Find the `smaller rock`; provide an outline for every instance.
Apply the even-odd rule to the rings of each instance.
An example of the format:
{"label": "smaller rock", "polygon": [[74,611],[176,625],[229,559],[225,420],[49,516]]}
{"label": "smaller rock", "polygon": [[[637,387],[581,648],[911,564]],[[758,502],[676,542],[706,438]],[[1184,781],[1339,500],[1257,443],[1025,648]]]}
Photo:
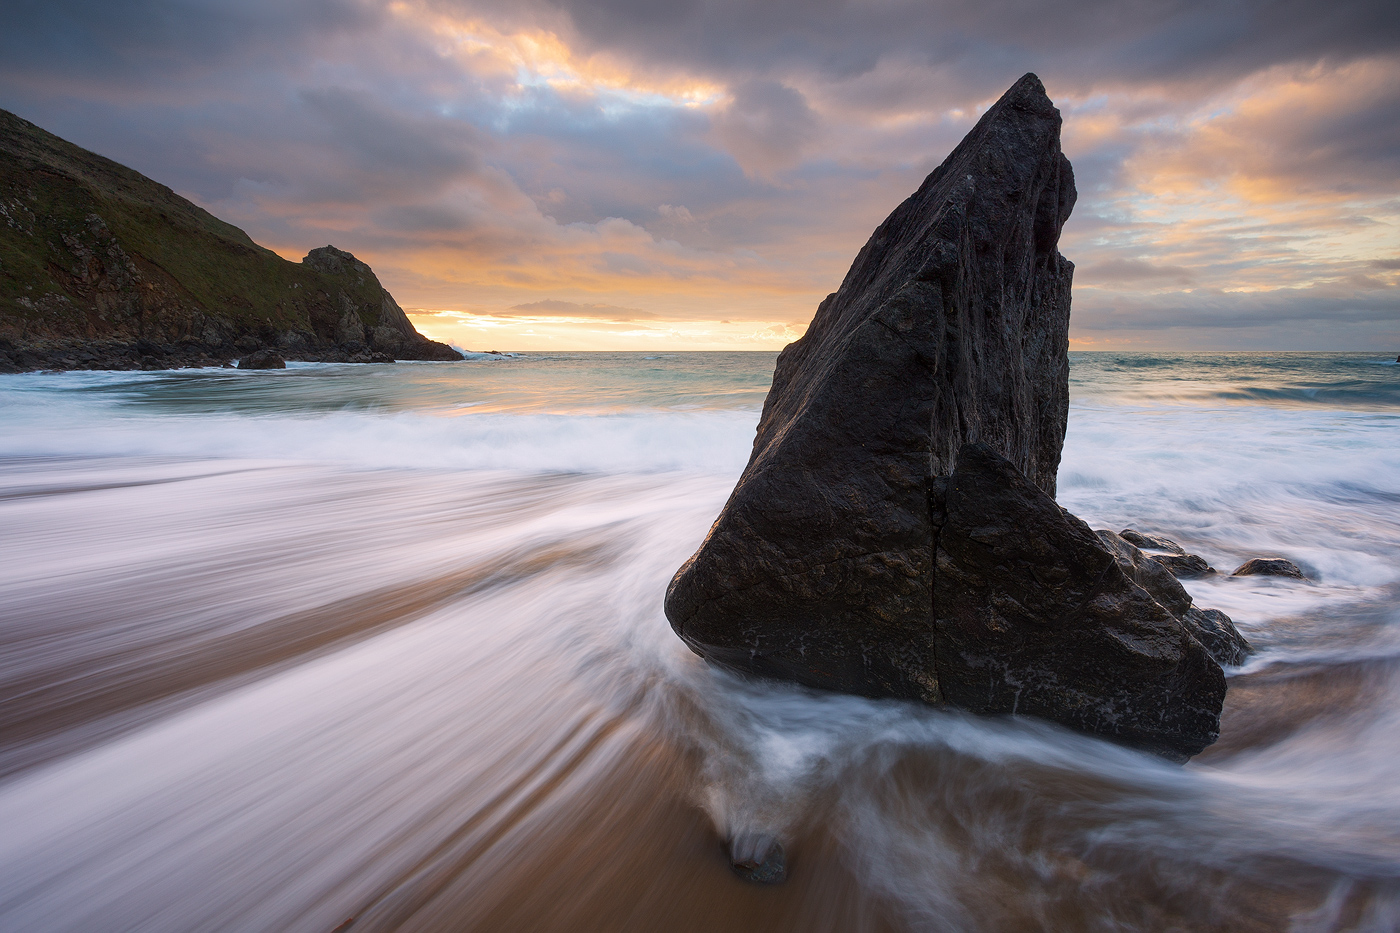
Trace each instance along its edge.
{"label": "smaller rock", "polygon": [[244,370],[286,369],[286,363],[284,359],[271,350],[260,350],[246,356],[238,361],[237,369]]}
{"label": "smaller rock", "polygon": [[786,880],[786,865],[785,852],[781,842],[772,836],[763,834],[742,834],[731,839],[726,845],[732,870],[744,880],[761,884],[777,884]]}
{"label": "smaller rock", "polygon": [[255,352],[260,346],[258,339],[246,334],[239,337],[234,341],[234,345],[237,350],[244,354],[249,354]]}
{"label": "smaller rock", "polygon": [[1163,566],[1177,578],[1193,578],[1211,575],[1217,572],[1204,559],[1196,555],[1184,554],[1175,554],[1153,555],[1148,558]]}
{"label": "smaller rock", "polygon": [[1234,571],[1232,576],[1244,576],[1259,575],[1282,576],[1300,579],[1307,579],[1300,568],[1292,562],[1282,558],[1254,558],[1247,561]]}
{"label": "smaller rock", "polygon": [[1183,548],[1170,539],[1150,534],[1139,532],[1133,529],[1124,529],[1119,535],[1124,539],[1140,549],[1165,551],[1174,554],[1182,555],[1186,553]]}

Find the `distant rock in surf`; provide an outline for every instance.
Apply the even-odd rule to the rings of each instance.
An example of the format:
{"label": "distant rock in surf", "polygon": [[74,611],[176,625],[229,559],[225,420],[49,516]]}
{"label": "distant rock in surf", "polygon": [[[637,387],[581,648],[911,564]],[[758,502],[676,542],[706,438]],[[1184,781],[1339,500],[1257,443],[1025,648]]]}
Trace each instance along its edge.
{"label": "distant rock in surf", "polygon": [[1299,579],[1306,579],[1305,575],[1299,567],[1289,560],[1278,558],[1252,558],[1233,571],[1232,576],[1248,576],[1257,575],[1282,576]]}
{"label": "distant rock in surf", "polygon": [[237,365],[238,370],[246,370],[286,369],[286,360],[269,350],[258,350],[240,359]]}
{"label": "distant rock in surf", "polygon": [[[835,293],[822,302],[805,336],[781,352],[747,467],[700,549],[675,575],[666,597],[666,614],[680,637],[700,656],[738,670],[850,693],[950,703],[983,712],[1026,712],[1183,759],[1215,740],[1225,687],[1219,666],[1183,620],[1191,602],[1170,574],[1144,558],[1130,574],[1096,535],[1052,501],[1068,411],[1068,327],[1072,266],[1056,248],[1076,196],[1071,166],[1060,150],[1060,116],[1035,75],[1026,75],[1000,99],[938,169],[876,230]],[[1178,613],[1163,605],[1139,578],[1155,580]]]}

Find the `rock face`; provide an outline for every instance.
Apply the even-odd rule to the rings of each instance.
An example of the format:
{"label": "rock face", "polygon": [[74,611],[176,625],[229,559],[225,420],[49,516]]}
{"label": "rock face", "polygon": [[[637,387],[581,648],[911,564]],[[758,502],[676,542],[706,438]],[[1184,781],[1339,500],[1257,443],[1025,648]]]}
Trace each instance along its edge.
{"label": "rock face", "polygon": [[933,634],[939,684],[946,702],[978,713],[1027,713],[1183,760],[1215,741],[1226,686],[1221,667],[1180,618],[1192,610],[1191,600],[1173,576],[1121,538],[1114,554],[1097,535],[985,445],[965,445],[951,475],[933,495],[937,531]]}
{"label": "rock face", "polygon": [[805,336],[780,354],[748,466],[702,547],[675,577],[667,594],[666,612],[680,636],[702,655],[743,669],[822,687],[867,694],[940,701],[929,620],[933,597],[933,533],[928,502],[930,478],[949,473],[959,448],[968,441],[986,442],[1052,495],[1067,418],[1067,337],[1072,266],[1055,248],[1075,198],[1072,170],[1059,148],[1060,117],[1036,76],[1027,75],[987,112],[966,139],[875,232],[835,293],[822,302]]}
{"label": "rock face", "polygon": [[1068,410],[1068,325],[1072,266],[1057,250],[1058,235],[1076,199],[1071,167],[1059,149],[1060,117],[1035,75],[1026,75],[994,105],[940,167],[873,233],[837,292],[823,300],[805,336],[780,354],[748,465],[706,539],[670,582],[665,609],[675,631],[700,656],[738,670],[851,693],[952,703],[974,711],[1031,713],[1182,759],[1214,741],[1224,691],[1224,675],[1191,627],[1211,628],[1169,572],[1121,539],[1120,555],[1052,500]]}

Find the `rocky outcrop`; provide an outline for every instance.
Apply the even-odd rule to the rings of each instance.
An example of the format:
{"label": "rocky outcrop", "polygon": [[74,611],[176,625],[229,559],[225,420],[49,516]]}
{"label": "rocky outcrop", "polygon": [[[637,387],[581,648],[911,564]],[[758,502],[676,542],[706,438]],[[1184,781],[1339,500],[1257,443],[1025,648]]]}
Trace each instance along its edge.
{"label": "rocky outcrop", "polygon": [[1075,199],[1073,173],[1059,145],[1060,117],[1035,76],[1027,75],[991,108],[943,164],[880,226],[859,254],[838,291],[822,302],[806,334],[780,354],[748,466],[702,547],[672,580],[666,612],[680,636],[700,654],[739,668],[836,690],[940,701],[929,625],[933,594],[933,534],[928,501],[930,478],[950,473],[959,447],[970,441],[986,442],[1052,495],[1068,411],[1067,336],[1072,266],[1055,247]]}
{"label": "rocky outcrop", "polygon": [[1072,265],[1057,251],[1058,235],[1076,199],[1072,171],[1059,146],[1060,117],[1036,76],[1026,75],[995,104],[941,166],[873,233],[838,290],[821,304],[805,336],[780,354],[748,465],[706,539],[671,581],[664,607],[675,631],[697,654],[734,669],[852,693],[951,703],[973,711],[1030,713],[1182,760],[1214,740],[1225,688],[1221,667],[1196,632],[1214,633],[1229,621],[1201,615],[1168,570],[1117,536],[1107,543],[1053,502],[1068,405],[1068,326]]}
{"label": "rocky outcrop", "polygon": [[221,364],[261,349],[288,359],[357,362],[397,359],[454,360],[461,354],[418,333],[366,264],[330,245],[313,251],[302,263],[292,263],[254,243],[247,235],[139,173],[59,139],[7,112],[0,111],[0,341],[0,371],[88,368],[156,368]]}

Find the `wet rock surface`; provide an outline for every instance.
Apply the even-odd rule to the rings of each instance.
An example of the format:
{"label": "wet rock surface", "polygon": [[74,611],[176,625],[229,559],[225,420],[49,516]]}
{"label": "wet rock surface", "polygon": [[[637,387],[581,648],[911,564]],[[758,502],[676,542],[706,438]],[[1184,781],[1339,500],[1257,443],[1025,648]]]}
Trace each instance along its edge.
{"label": "wet rock surface", "polygon": [[[856,694],[945,702],[980,713],[1028,713],[1183,761],[1215,740],[1225,688],[1220,662],[1237,656],[1229,619],[1197,610],[1169,569],[1117,534],[1103,539],[1053,501],[1068,404],[1068,320],[1072,266],[1057,250],[1058,235],[1076,199],[1072,170],[1059,149],[1059,114],[1034,75],[1026,75],[992,107],[938,170],[874,232],[837,292],[822,302],[805,336],[780,354],[748,465],[700,549],[677,572],[667,592],[665,609],[675,631],[698,655],[740,671]],[[1174,543],[1140,536],[1143,542],[1180,553]]]}
{"label": "wet rock surface", "polygon": [[1178,555],[1186,554],[1184,549],[1174,541],[1164,537],[1131,529],[1125,529],[1118,534],[1121,538],[1138,548],[1146,550],[1156,550]]}
{"label": "wet rock surface", "polygon": [[985,445],[966,445],[940,496],[944,517],[938,532],[934,635],[940,687],[947,702],[978,713],[1028,713],[1183,761],[1215,741],[1226,685],[1219,664],[1176,615],[1190,610],[1192,602],[1178,582],[1136,551],[1113,553],[1097,535]]}
{"label": "wet rock surface", "polygon": [[1257,575],[1280,576],[1298,579],[1306,579],[1305,575],[1299,567],[1289,560],[1278,558],[1252,558],[1233,571],[1232,576],[1252,576]]}
{"label": "wet rock surface", "polygon": [[1151,559],[1161,565],[1177,578],[1189,579],[1212,575],[1217,572],[1200,556],[1189,554],[1166,554],[1164,555],[1152,555]]}
{"label": "wet rock surface", "polygon": [[259,350],[246,356],[239,360],[237,368],[241,370],[253,370],[286,369],[286,360],[269,350]]}

